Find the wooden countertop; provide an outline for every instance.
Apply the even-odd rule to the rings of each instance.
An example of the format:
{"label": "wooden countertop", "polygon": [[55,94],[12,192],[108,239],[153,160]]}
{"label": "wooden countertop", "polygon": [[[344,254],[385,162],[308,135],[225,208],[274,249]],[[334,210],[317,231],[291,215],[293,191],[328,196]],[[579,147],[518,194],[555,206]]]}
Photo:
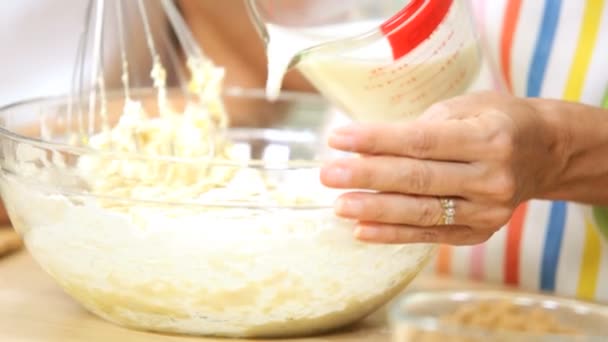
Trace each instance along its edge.
{"label": "wooden countertop", "polygon": [[[198,341],[203,342],[234,341],[234,340],[171,336],[129,330],[106,322],[88,313],[58,287],[53,281],[33,260],[25,250],[0,259],[0,341],[13,342],[70,342],[75,341],[98,342],[119,341],[140,342],[175,342]],[[384,310],[380,310],[357,326],[345,331],[331,335],[297,340],[303,342],[351,342],[386,341],[390,340],[390,332],[386,323]],[[450,288],[467,289],[488,287],[481,284],[457,281],[423,274],[408,289],[433,288]]]}

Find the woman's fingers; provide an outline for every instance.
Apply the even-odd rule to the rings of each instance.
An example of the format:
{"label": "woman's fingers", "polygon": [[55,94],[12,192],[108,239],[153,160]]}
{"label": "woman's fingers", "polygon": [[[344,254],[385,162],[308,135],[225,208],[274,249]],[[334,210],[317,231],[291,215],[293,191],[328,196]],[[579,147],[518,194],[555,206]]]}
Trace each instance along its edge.
{"label": "woman's fingers", "polygon": [[402,225],[380,224],[370,224],[362,223],[357,228],[354,235],[360,240],[373,243],[393,244],[416,243],[438,243],[456,245],[471,245],[478,244],[487,240],[492,234],[485,231],[476,231],[469,227],[465,226],[439,226],[424,228]]}
{"label": "woman's fingers", "polygon": [[336,149],[363,154],[376,155],[390,155],[424,159],[468,162],[477,160],[483,148],[484,135],[482,130],[476,127],[474,121],[466,120],[424,121],[420,120],[400,123],[388,124],[353,125],[336,129],[330,137],[328,142],[331,147]]}
{"label": "woman's fingers", "polygon": [[[424,227],[442,224],[444,212],[439,199],[435,197],[409,196],[395,193],[376,193],[354,192],[345,194],[338,199],[335,205],[336,214],[343,217],[360,221],[394,224],[404,224]],[[457,200],[458,211],[465,217],[470,210],[470,204],[463,200]],[[469,224],[465,222],[459,222],[459,224]]]}
{"label": "woman's fingers", "polygon": [[395,192],[407,194],[444,196],[450,196],[463,193],[464,182],[476,178],[478,170],[470,164],[434,161],[426,161],[402,157],[380,156],[367,156],[360,158],[343,159],[326,164],[321,171],[321,180],[326,186],[347,189],[367,189],[385,192]]}
{"label": "woman's fingers", "polygon": [[[335,212],[339,216],[361,222],[405,225],[419,227],[429,227],[443,225],[445,213],[439,198],[428,196],[413,196],[395,193],[350,192],[343,195],[336,201]],[[494,230],[505,224],[509,219],[512,209],[508,207],[501,207],[488,203],[482,204],[459,198],[453,198],[453,221],[455,225],[471,227],[475,230]]]}
{"label": "woman's fingers", "polygon": [[[432,106],[416,119],[409,121],[372,124],[356,124],[335,130],[328,143],[334,148],[363,156],[327,163],[321,171],[321,182],[332,188],[371,190],[367,193],[351,193],[343,195],[335,205],[336,214],[358,222],[357,237],[365,241],[385,243],[429,242],[468,245],[484,241],[508,222],[516,205],[542,191],[553,181],[544,179],[555,175],[542,165],[562,165],[550,152],[554,147],[554,137],[539,117],[535,107],[524,100],[498,93],[479,93],[447,100]],[[437,198],[455,199],[455,208],[441,206]],[[455,222],[449,221],[450,225],[443,225],[442,218],[444,212],[451,216],[455,211]]]}

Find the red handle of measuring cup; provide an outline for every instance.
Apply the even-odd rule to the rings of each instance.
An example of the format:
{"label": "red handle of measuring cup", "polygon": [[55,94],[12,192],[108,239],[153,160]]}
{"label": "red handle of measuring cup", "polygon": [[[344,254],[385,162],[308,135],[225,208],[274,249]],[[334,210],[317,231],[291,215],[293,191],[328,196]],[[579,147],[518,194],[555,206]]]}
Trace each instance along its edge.
{"label": "red handle of measuring cup", "polygon": [[390,42],[393,52],[393,56],[395,60],[402,57],[414,49],[431,35],[447,15],[454,0],[412,0],[409,4],[381,25],[380,29]]}

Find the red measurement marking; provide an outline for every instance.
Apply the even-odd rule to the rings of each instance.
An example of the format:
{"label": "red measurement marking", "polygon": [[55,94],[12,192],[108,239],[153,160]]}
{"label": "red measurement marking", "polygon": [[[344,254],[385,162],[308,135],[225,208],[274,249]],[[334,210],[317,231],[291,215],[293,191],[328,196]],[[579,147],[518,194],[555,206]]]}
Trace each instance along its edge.
{"label": "red measurement marking", "polygon": [[373,81],[387,74],[390,69],[390,65],[386,66],[383,66],[374,68],[370,70],[367,76],[368,81]]}
{"label": "red measurement marking", "polygon": [[448,98],[448,94],[454,91],[454,89],[461,86],[467,74],[467,69],[463,69],[459,71],[458,75],[453,81],[449,83],[448,87],[442,92],[438,94],[435,98],[433,102],[441,100]]}
{"label": "red measurement marking", "polygon": [[445,64],[446,63],[442,64],[441,68],[435,72],[424,79],[418,86],[418,87],[422,87],[421,88],[427,85],[438,76],[445,71]]}
{"label": "red measurement marking", "polygon": [[[428,85],[435,86],[431,83],[430,83],[434,76],[426,79],[424,83],[421,84],[416,87],[419,92],[413,97],[408,100],[411,102],[416,102],[424,100],[428,95],[428,91],[435,93],[435,89],[429,89]],[[440,95],[436,97],[438,99],[462,84],[467,74],[467,69],[462,67],[458,72],[455,78],[448,83],[447,84],[448,86],[446,90],[440,93]],[[394,104],[400,103],[404,98],[406,94],[401,94],[399,95],[394,95],[391,99]],[[436,75],[440,73],[435,73]]]}
{"label": "red measurement marking", "polygon": [[[444,49],[447,44],[447,42],[451,40],[454,34],[454,30],[448,31],[448,37],[445,38],[440,45],[429,54],[422,55],[420,58],[414,59],[406,63],[397,63],[392,66],[393,70],[391,73],[393,75],[399,73],[408,67],[410,68],[406,71],[410,74],[415,73],[419,68],[424,67],[425,63],[429,60],[438,55],[441,50]],[[403,76],[402,74],[398,74],[394,80],[400,80]],[[464,42],[459,43],[459,48],[464,46]]]}
{"label": "red measurement marking", "polygon": [[[391,84],[401,81],[405,75],[402,73],[406,70],[408,74],[415,74],[419,68],[424,67],[424,63],[441,52],[454,37],[455,32],[452,28],[446,32],[441,33],[446,36],[439,41],[437,46],[428,53],[420,55],[408,61],[405,61],[406,57],[402,57],[398,62],[392,64],[371,69],[367,76],[367,81],[369,85],[364,86],[365,90],[370,90],[382,88],[385,83]],[[414,79],[409,79],[401,83],[401,86],[413,83],[417,81],[415,77]],[[379,79],[385,76],[393,76],[393,78],[388,81],[384,82]],[[462,42],[460,45],[464,45]]]}
{"label": "red measurement marking", "polygon": [[[462,87],[466,78],[467,74],[467,68],[461,68],[458,72],[456,77],[448,83],[446,88],[439,92],[433,91],[436,89],[421,89],[419,93],[412,97],[408,99],[406,96],[411,94],[404,93],[396,94],[391,97],[392,104],[399,104],[406,101],[414,104],[423,101],[427,102],[430,104],[435,102],[446,98],[458,88]],[[428,100],[433,94],[435,95],[432,100]]]}
{"label": "red measurement marking", "polygon": [[[446,47],[449,42],[454,36],[454,31],[450,30],[447,34],[446,38],[442,40],[438,47],[429,54],[421,56],[413,60],[421,60],[415,64],[411,61],[400,63],[395,63],[391,65],[371,69],[368,76],[368,83],[362,87],[367,91],[372,91],[382,89],[386,87],[397,85],[397,88],[408,88],[420,81],[421,83],[415,87],[422,92],[422,94],[416,94],[412,100],[419,101],[430,95],[425,93],[424,88],[428,88],[432,81],[453,66],[457,58],[461,56],[465,42],[461,41],[458,45],[456,51],[448,56],[434,73],[421,80],[417,77],[417,71],[421,68],[428,67],[430,60]],[[396,94],[389,97],[392,103],[398,103],[406,97],[406,94]],[[452,83],[448,83],[448,88],[453,88],[461,81],[464,76],[458,76]]]}

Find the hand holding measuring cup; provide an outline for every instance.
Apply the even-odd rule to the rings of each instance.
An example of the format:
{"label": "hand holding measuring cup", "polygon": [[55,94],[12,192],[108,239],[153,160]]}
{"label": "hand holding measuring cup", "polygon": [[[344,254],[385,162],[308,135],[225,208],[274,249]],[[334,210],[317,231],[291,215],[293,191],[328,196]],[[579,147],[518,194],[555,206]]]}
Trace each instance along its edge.
{"label": "hand holding measuring cup", "polygon": [[542,197],[551,192],[561,167],[559,141],[547,118],[541,114],[532,101],[496,93],[479,93],[446,100],[431,107],[415,120],[391,123],[363,124],[349,126],[337,129],[329,140],[330,147],[356,153],[362,156],[330,162],[322,170],[321,181],[329,187],[362,189],[367,191],[347,193],[338,199],[335,208],[337,215],[360,221],[355,236],[364,241],[385,243],[435,242],[463,245],[481,243],[489,238],[508,221],[518,204],[528,199]]}

